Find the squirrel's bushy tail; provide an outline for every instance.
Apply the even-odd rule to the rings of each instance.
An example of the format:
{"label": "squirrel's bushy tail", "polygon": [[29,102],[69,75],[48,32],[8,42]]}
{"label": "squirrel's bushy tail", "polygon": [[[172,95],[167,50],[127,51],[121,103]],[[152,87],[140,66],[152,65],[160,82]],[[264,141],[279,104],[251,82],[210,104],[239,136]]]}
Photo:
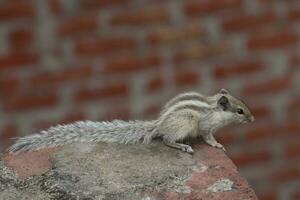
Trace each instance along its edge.
{"label": "squirrel's bushy tail", "polygon": [[43,148],[60,146],[76,142],[85,142],[83,143],[93,142],[123,143],[123,144],[140,142],[147,143],[151,142],[152,136],[149,134],[155,129],[156,121],[129,121],[116,120],[109,122],[103,122],[81,121],[70,124],[54,126],[45,131],[41,131],[40,134],[36,134],[18,138],[16,142],[7,151],[11,153],[16,153],[24,151],[38,150]]}

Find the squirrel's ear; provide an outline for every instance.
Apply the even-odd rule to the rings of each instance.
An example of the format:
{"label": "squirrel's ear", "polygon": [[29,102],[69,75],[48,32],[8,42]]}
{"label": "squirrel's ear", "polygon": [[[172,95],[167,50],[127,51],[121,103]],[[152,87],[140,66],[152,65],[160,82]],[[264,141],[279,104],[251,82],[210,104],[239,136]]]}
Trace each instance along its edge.
{"label": "squirrel's ear", "polygon": [[218,104],[223,110],[227,110],[230,106],[230,103],[227,97],[223,96],[218,100]]}
{"label": "squirrel's ear", "polygon": [[228,90],[227,90],[223,88],[218,92],[221,94],[229,94]]}

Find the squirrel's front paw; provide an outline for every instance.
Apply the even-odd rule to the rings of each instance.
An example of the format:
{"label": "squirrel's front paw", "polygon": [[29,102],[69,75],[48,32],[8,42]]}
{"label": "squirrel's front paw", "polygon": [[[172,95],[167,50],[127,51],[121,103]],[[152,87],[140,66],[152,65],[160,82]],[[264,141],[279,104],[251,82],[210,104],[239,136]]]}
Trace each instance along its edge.
{"label": "squirrel's front paw", "polygon": [[184,148],[183,146],[181,150],[188,153],[192,153],[190,154],[194,153],[194,152],[191,146],[187,145],[184,146]]}

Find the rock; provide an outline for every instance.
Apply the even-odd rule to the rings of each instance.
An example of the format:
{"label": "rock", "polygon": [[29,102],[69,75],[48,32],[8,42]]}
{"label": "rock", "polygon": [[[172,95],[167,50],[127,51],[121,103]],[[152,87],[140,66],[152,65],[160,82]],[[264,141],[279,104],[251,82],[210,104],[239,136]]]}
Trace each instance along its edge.
{"label": "rock", "polygon": [[149,145],[140,144],[126,145],[98,143],[94,144],[73,144],[59,148],[42,150],[14,155],[2,154],[0,164],[0,199],[10,200],[29,199],[71,199],[90,200],[94,199],[105,200],[118,200],[122,199],[135,200],[146,200],[207,199],[220,199],[224,200],[245,199],[257,199],[254,192],[240,175],[231,160],[225,155],[223,151],[204,144],[194,145],[195,154],[191,155],[168,147],[157,141]]}

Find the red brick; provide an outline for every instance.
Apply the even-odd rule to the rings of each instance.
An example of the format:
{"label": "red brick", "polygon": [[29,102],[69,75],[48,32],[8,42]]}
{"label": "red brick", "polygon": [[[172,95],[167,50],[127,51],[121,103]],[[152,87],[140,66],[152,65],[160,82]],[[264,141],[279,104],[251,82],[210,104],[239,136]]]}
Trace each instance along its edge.
{"label": "red brick", "polygon": [[300,97],[297,97],[293,98],[294,99],[290,102],[289,106],[289,110],[292,111],[296,111],[300,110]]}
{"label": "red brick", "polygon": [[21,47],[22,50],[24,47],[29,47],[33,40],[33,37],[32,30],[31,30],[27,28],[20,28],[22,29],[17,29],[12,31],[9,35],[9,37],[10,45],[13,47],[14,51],[18,51]]}
{"label": "red brick", "polygon": [[292,79],[290,75],[282,77],[276,78],[275,78],[268,80],[260,81],[262,82],[251,83],[245,86],[244,85],[243,92],[246,95],[258,95],[260,94],[265,95],[274,93],[282,91],[292,86]]}
{"label": "red brick", "polygon": [[271,160],[271,156],[269,152],[265,151],[260,151],[258,152],[248,153],[238,154],[240,155],[235,155],[231,156],[231,158],[235,164],[239,167],[249,165],[255,164],[259,164],[270,161]]}
{"label": "red brick", "polygon": [[58,96],[54,93],[49,93],[47,94],[43,93],[45,94],[35,95],[31,94],[19,96],[8,98],[3,101],[3,109],[6,111],[17,111],[15,112],[22,111],[35,109],[44,108],[50,108],[57,105],[58,103]]}
{"label": "red brick", "polygon": [[261,141],[264,140],[266,141],[272,139],[279,138],[277,137],[282,136],[286,133],[284,129],[284,128],[277,125],[269,124],[268,124],[265,126],[257,127],[251,130],[247,131],[245,137],[246,137],[246,141],[251,142]]}
{"label": "red brick", "polygon": [[77,67],[67,68],[61,72],[57,73],[43,72],[36,74],[29,78],[28,83],[29,81],[30,85],[34,87],[37,86],[54,85],[69,81],[78,81],[87,79],[91,77],[93,73],[92,70],[91,66],[85,65],[84,65]]}
{"label": "red brick", "polygon": [[36,64],[37,60],[38,62],[38,56],[35,54],[33,53],[17,52],[1,56],[0,59],[0,71],[4,69],[18,68],[22,68],[28,65],[31,65]]}
{"label": "red brick", "polygon": [[241,0],[225,0],[221,1],[217,0],[207,0],[205,1],[187,1],[185,5],[184,6],[184,12],[189,16],[197,16],[203,14],[208,14],[227,9],[231,9],[240,7],[241,5]]}
{"label": "red brick", "polygon": [[[75,111],[67,113],[63,116],[63,118],[59,120],[57,124],[66,124],[71,123],[76,121],[80,121],[86,119],[85,114],[82,112],[78,111]],[[73,110],[77,110],[79,109],[75,109]]]}
{"label": "red brick", "polygon": [[10,20],[21,19],[25,19],[32,18],[34,15],[34,11],[33,7],[31,3],[27,1],[7,1],[6,3],[2,3],[0,7],[0,21]]}
{"label": "red brick", "polygon": [[67,113],[62,116],[62,118],[54,121],[38,121],[34,123],[33,128],[35,132],[38,132],[42,130],[45,130],[52,126],[55,126],[59,124],[66,124],[86,119],[86,118],[85,114],[77,109],[74,108],[74,110],[78,110],[76,111]]}
{"label": "red brick", "polygon": [[236,15],[232,16],[232,18],[224,20],[222,23],[222,26],[224,30],[229,31],[237,31],[253,29],[257,29],[257,28],[265,26],[271,23],[272,22],[276,21],[277,18],[275,14],[268,12],[270,13],[266,13],[259,15],[245,15],[247,14]]}
{"label": "red brick", "polygon": [[137,45],[135,40],[131,37],[116,37],[112,38],[104,38],[92,39],[85,41],[78,42],[75,46],[75,51],[77,55],[82,55],[86,56],[103,54],[112,53],[117,53],[121,51],[134,49]]}
{"label": "red brick", "polygon": [[299,200],[300,198],[300,192],[299,191],[295,191],[295,194],[294,192],[292,196],[293,200]]}
{"label": "red brick", "polygon": [[300,168],[296,165],[297,166],[288,165],[287,166],[283,166],[279,169],[273,172],[272,176],[272,180],[276,182],[283,183],[283,182],[287,182],[295,180],[299,180],[300,178]]}
{"label": "red brick", "polygon": [[61,74],[60,77],[61,80],[77,80],[89,78],[91,77],[93,73],[92,71],[92,67],[88,65],[82,65],[82,66],[70,68],[65,69]]}
{"label": "red brick", "polygon": [[217,66],[216,67],[214,70],[214,76],[217,78],[230,78],[235,76],[237,77],[241,75],[247,75],[251,74],[256,73],[263,69],[264,67],[261,62],[256,61],[252,61],[248,60],[249,61],[244,61],[232,64]]}
{"label": "red brick", "polygon": [[128,11],[112,17],[111,24],[114,25],[143,25],[157,23],[165,23],[169,21],[170,19],[168,11],[165,8],[161,7],[160,8],[150,9],[146,8],[148,9],[133,11]]}
{"label": "red brick", "polygon": [[41,131],[41,130],[45,130],[51,127],[52,126],[54,126],[58,124],[57,121],[38,121],[36,122],[32,125],[33,129],[32,133],[33,132],[36,132],[37,133]]}
{"label": "red brick", "polygon": [[112,6],[123,6],[127,4],[130,0],[98,0],[80,0],[80,6],[87,9],[93,9],[106,8]]}
{"label": "red brick", "polygon": [[77,102],[81,102],[105,99],[115,97],[123,97],[128,95],[129,93],[129,89],[127,84],[123,83],[118,83],[120,84],[109,85],[98,88],[91,89],[87,88],[82,88],[77,91],[76,92],[74,98]]}
{"label": "red brick", "polygon": [[67,20],[61,24],[60,25],[58,28],[58,34],[62,36],[73,36],[79,34],[93,32],[97,29],[98,24],[97,21],[97,17],[92,15],[93,16],[88,15],[88,16],[78,16]]}
{"label": "red brick", "polygon": [[265,5],[269,6],[274,3],[274,0],[259,0],[258,2],[263,5]]}
{"label": "red brick", "polygon": [[288,121],[290,122],[286,123],[285,129],[286,127],[286,130],[292,133],[298,134],[300,131],[300,125],[299,121],[295,121],[297,120],[293,121]]}
{"label": "red brick", "polygon": [[266,106],[249,106],[251,107],[251,111],[253,115],[254,115],[256,119],[267,117],[270,117],[272,113],[270,108]]}
{"label": "red brick", "polygon": [[277,196],[277,192],[276,191],[272,191],[272,192],[263,193],[259,193],[257,194],[258,198],[258,199],[265,200],[278,200]]}
{"label": "red brick", "polygon": [[233,131],[225,130],[221,130],[221,132],[220,130],[216,136],[217,141],[222,144],[224,145],[228,145],[233,143],[235,139],[235,135],[234,135]]}
{"label": "red brick", "polygon": [[135,72],[139,70],[150,69],[156,69],[159,67],[160,63],[160,59],[158,56],[154,55],[148,55],[150,56],[142,57],[124,57],[116,59],[111,60],[109,61],[105,64],[102,72],[106,74],[113,74],[124,73]]}
{"label": "red brick", "polygon": [[47,85],[54,84],[58,83],[59,79],[58,78],[55,74],[48,72],[43,72],[32,75],[29,79],[28,82],[31,86],[42,86]]}
{"label": "red brick", "polygon": [[[262,8],[266,8],[270,9],[270,6],[272,6],[276,5],[276,0],[259,0],[258,2],[264,7]],[[293,3],[296,3],[297,6],[298,0],[285,0],[286,5],[287,4],[291,4],[288,6],[293,6]]]}
{"label": "red brick", "polygon": [[285,148],[285,156],[287,159],[300,158],[300,146],[298,142],[291,142],[287,144]]}
{"label": "red brick", "polygon": [[270,124],[266,124],[266,126],[255,127],[254,129],[250,130],[245,133],[246,140],[249,142],[263,141],[263,140],[267,141],[268,140],[278,139],[286,137],[292,137],[300,131],[300,127],[299,123],[295,122],[290,122],[283,125],[279,125],[268,123]]}
{"label": "red brick", "polygon": [[162,89],[163,88],[164,80],[163,81],[162,77],[155,77],[151,79],[147,82],[146,86],[146,90],[149,92],[154,92]]}
{"label": "red brick", "polygon": [[194,85],[198,84],[200,78],[199,77],[199,72],[190,70],[188,71],[182,71],[184,70],[176,72],[175,77],[175,81],[176,85],[181,86],[196,86]]}
{"label": "red brick", "polygon": [[4,161],[6,166],[7,166],[15,171],[18,176],[18,179],[24,179],[30,176],[35,175],[40,175],[46,172],[52,168],[51,158],[52,154],[56,152],[59,148],[47,148],[49,149],[45,149],[37,151],[31,152],[21,153],[17,155],[7,154],[6,154],[0,159]]}
{"label": "red brick", "polygon": [[249,50],[268,50],[276,48],[281,48],[294,45],[298,42],[298,35],[294,32],[284,30],[286,31],[282,31],[264,34],[264,33],[259,34],[252,36],[248,39],[247,45]]}
{"label": "red brick", "polygon": [[19,88],[19,81],[16,76],[12,75],[11,76],[1,77],[0,78],[0,96],[9,96],[16,92]]}
{"label": "red brick", "polygon": [[224,54],[230,51],[230,46],[226,43],[218,43],[216,44],[207,44],[205,45],[193,44],[185,48],[179,50],[178,53],[175,54],[174,59],[175,63],[180,63],[184,62],[188,60],[197,59],[207,59],[212,57],[216,57]]}
{"label": "red brick", "polygon": [[300,9],[293,9],[289,12],[288,17],[291,21],[293,21],[300,20]]}
{"label": "red brick", "polygon": [[[198,170],[191,171],[190,177],[183,181],[183,186],[191,187],[191,191],[187,193],[182,193],[182,191],[178,191],[152,190],[145,191],[143,189],[136,192],[139,196],[139,193],[144,193],[140,196],[151,196],[152,199],[179,200],[187,199],[194,200],[206,199],[215,200],[219,199],[226,200],[238,199],[241,200],[256,200],[257,198],[254,192],[250,187],[246,180],[239,174],[235,166],[222,150],[214,148],[204,144],[194,146],[195,151],[194,155],[187,158],[188,162],[191,162],[202,167]],[[7,154],[3,155],[4,164],[10,168],[19,175],[18,178],[26,178],[33,175],[40,175],[48,171],[53,167],[51,161],[52,154],[56,152],[55,150],[66,149],[62,147],[63,148],[57,148],[50,152],[46,149],[40,150],[34,152],[22,153],[19,155],[13,155]],[[215,192],[209,189],[213,184],[226,179],[235,182],[233,188],[228,191],[224,192],[219,191]],[[71,152],[65,157],[76,156],[77,152]],[[136,156],[136,152],[128,154],[128,157]],[[85,158],[80,157],[78,162],[84,162]],[[156,176],[154,181],[158,179],[164,174]],[[51,170],[50,173],[60,169],[59,165],[57,169]],[[164,166],[165,169],[169,171],[169,166]],[[134,168],[130,171],[135,176]],[[63,156],[60,160],[65,160]],[[122,157],[125,161],[127,158]],[[79,164],[75,163],[75,167]],[[137,163],[133,163],[130,165],[134,165]],[[187,157],[187,154],[183,155]],[[146,154],[151,154],[152,152]]]}
{"label": "red brick", "polygon": [[186,43],[188,39],[189,40],[194,39],[198,38],[197,39],[203,35],[205,31],[200,27],[196,24],[191,24],[186,26],[175,28],[173,27],[161,28],[152,32],[149,34],[147,39],[149,43],[153,45],[166,44],[182,42]]}
{"label": "red brick", "polygon": [[[207,200],[205,199],[214,200],[229,200],[237,199],[241,200],[250,199],[257,199],[257,198],[253,191],[249,190],[249,186],[246,181],[241,178],[236,168],[230,159],[226,155],[222,150],[214,148],[205,144],[200,145],[194,145],[193,147],[195,151],[193,155],[193,159],[198,162],[207,167],[203,170],[199,170],[198,172],[194,172],[189,179],[185,181],[185,184],[190,187],[192,192],[184,196],[179,195],[174,196],[175,198],[168,196],[170,198],[161,198],[164,199],[173,200],[177,199],[194,200]],[[243,193],[247,193],[247,195],[242,194],[233,190],[224,192],[216,192],[216,197],[206,190],[210,184],[211,185],[217,181],[224,179],[224,177],[234,181],[234,187],[243,187]],[[203,193],[206,195],[201,195],[201,192]]]}
{"label": "red brick", "polygon": [[158,116],[159,113],[161,109],[161,105],[155,104],[148,106],[144,109],[143,114],[145,116],[149,118],[151,117],[152,118]]}
{"label": "red brick", "polygon": [[8,123],[10,124],[5,124],[1,130],[0,135],[0,139],[1,141],[8,140],[17,136],[17,131],[18,133],[16,125],[12,123]]}
{"label": "red brick", "polygon": [[16,124],[15,124],[12,122],[11,122],[7,124],[3,124],[2,122],[2,129],[0,131],[0,148],[1,152],[5,151],[11,144],[12,146],[13,140],[12,139],[18,136],[18,132]]}
{"label": "red brick", "polygon": [[49,3],[49,7],[50,11],[54,14],[60,14],[58,13],[62,12],[62,6],[59,0],[50,0]]}
{"label": "red brick", "polygon": [[293,71],[299,69],[300,69],[300,56],[297,50],[296,51],[296,52],[291,54],[289,61],[290,67],[292,70]]}
{"label": "red brick", "polygon": [[110,108],[105,112],[103,116],[101,116],[100,120],[107,121],[111,121],[115,119],[128,120],[130,119],[130,111],[128,107],[120,108],[120,107],[118,108],[112,107]]}

